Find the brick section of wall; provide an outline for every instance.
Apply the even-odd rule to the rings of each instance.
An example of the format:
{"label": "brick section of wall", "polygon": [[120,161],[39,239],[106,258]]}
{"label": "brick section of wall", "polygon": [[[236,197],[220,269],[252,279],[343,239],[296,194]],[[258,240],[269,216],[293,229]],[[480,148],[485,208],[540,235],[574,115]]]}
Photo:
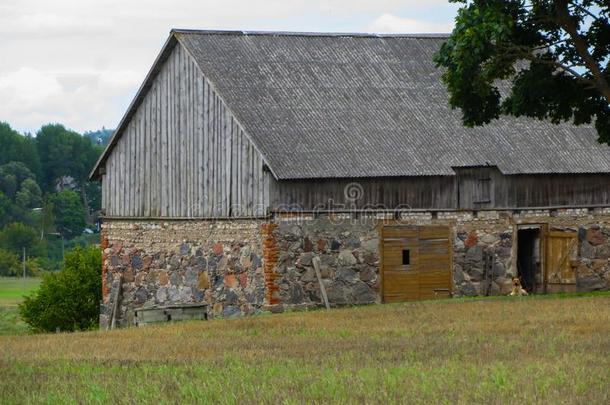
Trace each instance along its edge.
{"label": "brick section of wall", "polygon": [[[121,295],[118,325],[125,326],[133,324],[134,309],[138,307],[184,303],[207,303],[209,315],[228,317],[258,312],[265,302],[265,291],[263,267],[263,240],[261,234],[262,220],[216,221],[145,221],[107,220],[103,225],[103,233],[107,239],[107,245],[103,251],[105,273],[104,286],[110,286],[122,275]],[[113,304],[111,300],[112,292],[105,291],[101,310],[100,325],[106,325]]]}
{"label": "brick section of wall", "polygon": [[279,296],[279,288],[276,281],[279,275],[275,272],[275,267],[277,263],[279,255],[278,245],[274,233],[274,232],[278,225],[272,223],[262,224],[261,229],[264,240],[263,242],[264,250],[263,254],[264,260],[265,287],[266,289],[266,300],[269,305],[275,305],[280,303]]}

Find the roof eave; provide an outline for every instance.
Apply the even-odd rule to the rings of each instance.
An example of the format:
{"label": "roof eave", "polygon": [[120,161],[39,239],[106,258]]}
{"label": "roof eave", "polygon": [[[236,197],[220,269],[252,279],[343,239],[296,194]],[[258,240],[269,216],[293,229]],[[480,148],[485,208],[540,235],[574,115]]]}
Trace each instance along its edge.
{"label": "roof eave", "polygon": [[135,96],[110,139],[108,144],[89,175],[88,181],[96,181],[100,179],[100,169],[105,163],[120,137],[141,103],[164,62],[171,53],[178,42],[175,36],[175,32],[171,30],[170,34],[137,92]]}

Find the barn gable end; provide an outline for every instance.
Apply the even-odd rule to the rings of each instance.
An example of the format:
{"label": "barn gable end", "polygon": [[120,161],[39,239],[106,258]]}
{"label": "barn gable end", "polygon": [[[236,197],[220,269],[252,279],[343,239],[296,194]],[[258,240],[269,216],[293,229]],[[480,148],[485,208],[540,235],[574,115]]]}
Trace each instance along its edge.
{"label": "barn gable end", "polygon": [[155,75],[122,129],[118,130],[114,137],[114,146],[106,157],[102,176],[103,194],[103,208],[107,217],[166,217],[177,218],[255,216],[264,215],[268,200],[268,185],[270,173],[263,170],[264,160],[224,102],[182,45],[174,40],[173,47]]}

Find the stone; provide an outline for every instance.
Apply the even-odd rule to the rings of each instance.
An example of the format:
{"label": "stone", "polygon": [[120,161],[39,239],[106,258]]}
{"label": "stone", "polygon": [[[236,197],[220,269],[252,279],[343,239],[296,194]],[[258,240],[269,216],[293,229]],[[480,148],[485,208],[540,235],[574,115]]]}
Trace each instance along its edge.
{"label": "stone", "polygon": [[327,245],[327,241],[324,239],[319,239],[317,242],[317,250],[320,252],[325,252],[326,250]]}
{"label": "stone", "polygon": [[317,281],[317,277],[315,273],[315,270],[311,267],[307,267],[301,278],[301,282],[305,283]]}
{"label": "stone", "polygon": [[143,265],[142,259],[140,255],[134,255],[131,259],[131,266],[135,269],[140,269],[144,266]]}
{"label": "stone", "polygon": [[174,271],[170,273],[170,278],[169,276],[170,282],[173,286],[177,286],[182,284],[182,277],[178,271]]}
{"label": "stone", "polygon": [[510,278],[503,277],[499,277],[494,280],[494,283],[498,286],[499,292],[499,294],[504,295],[505,295],[509,294],[512,290],[512,282]]}
{"label": "stone", "polygon": [[492,272],[493,278],[503,277],[506,273],[506,269],[503,263],[496,261],[494,261]]}
{"label": "stone", "polygon": [[577,287],[578,291],[590,291],[601,290],[608,287],[607,286],[603,279],[597,275],[590,275],[592,276],[580,277],[580,275],[577,279]]}
{"label": "stone", "polygon": [[466,283],[459,288],[461,295],[466,296],[477,296],[477,291],[474,285],[470,283]]}
{"label": "stone", "polygon": [[179,287],[172,286],[168,288],[167,289],[167,297],[170,302],[174,303],[179,302],[180,298],[180,292],[178,288]]}
{"label": "stone", "polygon": [[605,245],[597,246],[595,254],[595,258],[600,259],[606,259],[610,258],[610,245],[608,244],[603,244]]}
{"label": "stone", "polygon": [[579,254],[582,258],[593,259],[596,255],[596,251],[595,247],[588,242],[587,241],[583,241],[580,245],[580,249]]}
{"label": "stone", "polygon": [[592,227],[587,230],[587,233],[586,238],[589,243],[594,246],[602,245],[605,241],[605,237],[602,232],[598,227]]}
{"label": "stone", "polygon": [[239,286],[242,288],[246,288],[248,285],[248,274],[245,272],[241,272],[243,273],[239,273],[238,278],[239,282]]}
{"label": "stone", "polygon": [[135,281],[135,278],[134,273],[132,269],[127,269],[123,274],[123,281],[126,283],[131,283]]}
{"label": "stone", "polygon": [[370,267],[366,267],[360,271],[359,276],[360,280],[366,282],[373,281],[376,277],[376,272],[374,268]]}
{"label": "stone", "polygon": [[358,281],[358,274],[355,270],[348,268],[339,268],[336,272],[335,274],[335,278],[340,281],[351,283]]}
{"label": "stone", "polygon": [[217,264],[217,270],[221,272],[223,272],[227,270],[228,264],[228,259],[226,256],[222,256],[224,257],[221,257]]}
{"label": "stone", "polygon": [[169,282],[169,278],[167,274],[167,271],[163,270],[158,272],[158,281],[159,285],[164,286],[168,284]]}
{"label": "stone", "polygon": [[224,283],[226,287],[231,288],[235,288],[237,285],[237,279],[235,275],[233,274],[226,274],[224,277]]}
{"label": "stone", "polygon": [[228,305],[237,305],[239,302],[239,298],[236,292],[231,290],[226,290],[225,295],[225,304]]}
{"label": "stone", "polygon": [[468,236],[464,242],[464,246],[467,248],[471,248],[477,245],[478,241],[478,239],[476,231],[471,231],[468,235]]}
{"label": "stone", "polygon": [[199,274],[199,278],[197,280],[197,287],[201,289],[202,290],[208,289],[210,285],[210,281],[208,278],[208,273],[204,272],[203,272]]}
{"label": "stone", "polygon": [[188,268],[185,274],[184,284],[189,287],[193,287],[197,286],[198,282],[198,278],[199,274],[198,271],[192,268]]}
{"label": "stone", "polygon": [[361,245],[364,250],[368,252],[374,253],[378,253],[379,251],[379,239],[377,238],[374,238],[362,241]]}
{"label": "stone", "polygon": [[352,266],[358,263],[356,258],[350,250],[341,250],[339,253],[338,259],[338,263],[341,265],[346,266]]}
{"label": "stone", "polygon": [[223,309],[223,304],[218,302],[214,304],[212,310],[214,316],[218,316],[222,315]]}
{"label": "stone", "polygon": [[193,301],[197,302],[201,302],[205,300],[204,299],[205,295],[203,290],[196,288],[192,288],[192,291]]}
{"label": "stone", "polygon": [[486,234],[488,233],[484,234],[479,238],[480,242],[488,245],[492,244],[498,240],[499,239],[495,236],[491,234]]}
{"label": "stone", "polygon": [[134,297],[135,302],[140,304],[145,302],[148,298],[148,294],[147,290],[143,287],[139,287],[135,292]]}
{"label": "stone", "polygon": [[299,264],[302,266],[311,266],[314,255],[313,253],[305,253],[299,256]]}
{"label": "stone", "polygon": [[311,240],[307,237],[305,237],[303,241],[303,251],[306,252],[312,252],[313,250],[313,244]]}
{"label": "stone", "polygon": [[176,270],[180,268],[181,262],[180,258],[176,255],[172,255],[169,262],[169,266],[171,270]]}
{"label": "stone", "polygon": [[189,250],[189,245],[185,243],[182,243],[179,248],[180,252],[182,255],[186,255],[188,254],[190,249]]}
{"label": "stone", "polygon": [[298,304],[303,302],[305,298],[305,293],[301,284],[299,283],[291,283],[288,290],[288,296],[287,303],[292,304]]}
{"label": "stone", "polygon": [[344,283],[340,282],[333,282],[326,286],[327,294],[328,299],[330,304],[345,304],[346,302],[345,292],[347,289]]}
{"label": "stone", "polygon": [[469,276],[470,280],[474,282],[481,281],[483,278],[483,270],[475,267],[469,269],[467,273]]}
{"label": "stone", "polygon": [[213,245],[213,253],[217,256],[221,255],[223,252],[223,244],[219,242]]}
{"label": "stone", "polygon": [[356,304],[374,303],[377,299],[377,295],[375,291],[364,282],[357,282],[355,286],[352,289],[351,294],[352,302]]}
{"label": "stone", "polygon": [[163,287],[162,287],[158,289],[155,296],[158,303],[164,303],[167,299],[167,289]]}
{"label": "stone", "polygon": [[334,239],[332,241],[331,239],[330,250],[333,251],[338,251],[341,247],[341,243],[338,241]]}

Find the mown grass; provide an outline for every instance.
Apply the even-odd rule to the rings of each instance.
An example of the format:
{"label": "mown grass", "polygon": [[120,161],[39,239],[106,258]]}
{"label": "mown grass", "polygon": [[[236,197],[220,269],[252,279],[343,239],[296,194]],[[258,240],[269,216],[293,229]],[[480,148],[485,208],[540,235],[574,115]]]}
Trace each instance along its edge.
{"label": "mown grass", "polygon": [[0,277],[0,335],[15,334],[23,334],[28,332],[28,326],[20,319],[17,305],[22,301],[24,296],[37,289],[42,279],[38,278],[8,278]]}
{"label": "mown grass", "polygon": [[350,402],[373,403],[610,403],[610,295],[556,299],[525,298],[480,300],[455,300],[387,305],[253,317],[245,319],[182,323],[118,331],[0,337],[0,403],[343,403]]}

